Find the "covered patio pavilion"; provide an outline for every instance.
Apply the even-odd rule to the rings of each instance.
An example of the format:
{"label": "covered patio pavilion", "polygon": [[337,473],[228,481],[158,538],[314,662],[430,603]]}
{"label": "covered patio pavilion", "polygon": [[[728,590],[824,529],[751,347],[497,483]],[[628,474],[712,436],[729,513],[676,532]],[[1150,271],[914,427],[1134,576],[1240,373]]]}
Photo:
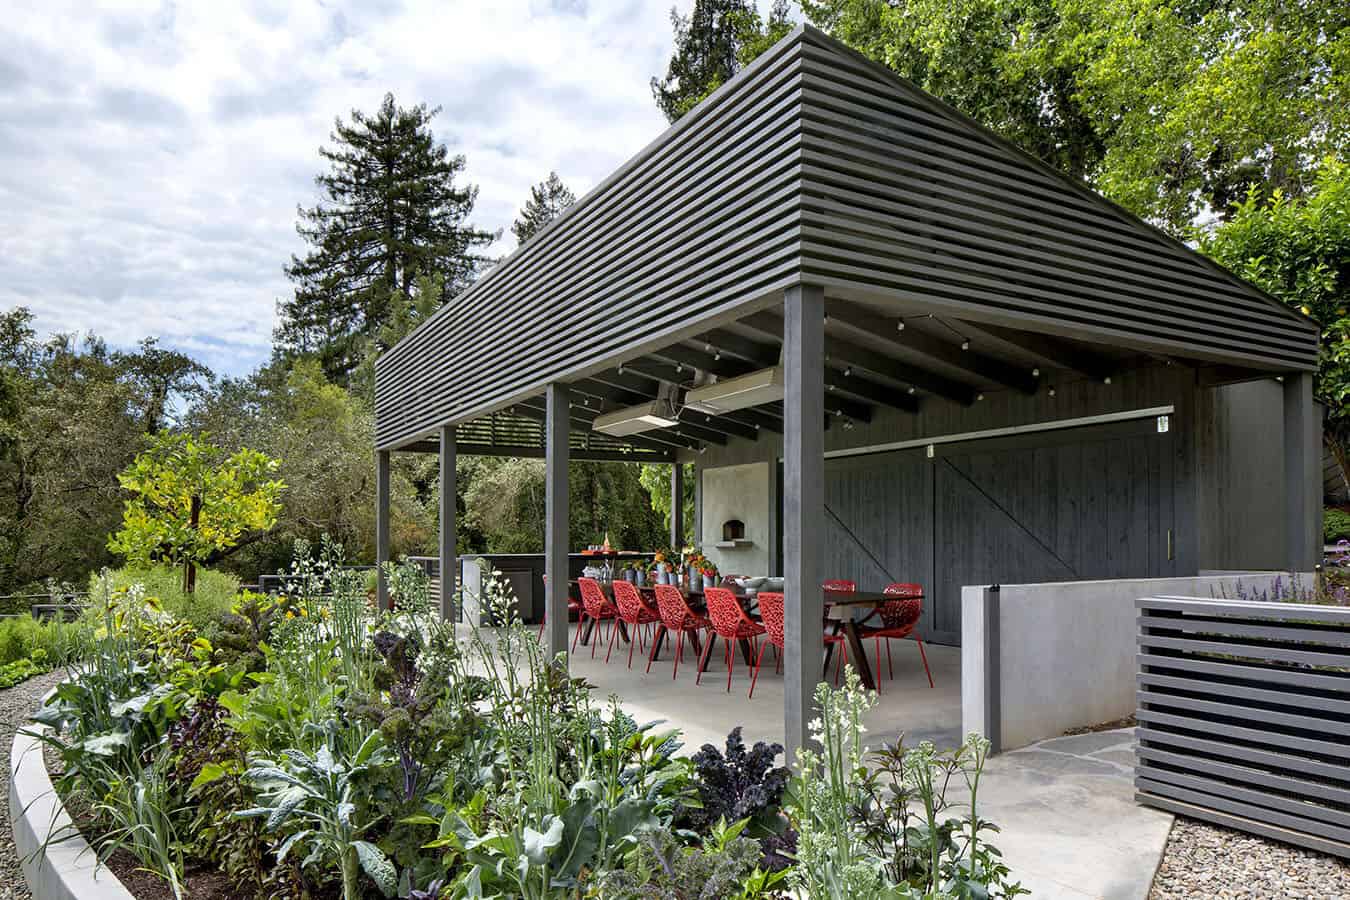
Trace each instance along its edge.
{"label": "covered patio pavilion", "polygon": [[[787,603],[783,698],[785,744],[802,746],[822,663],[822,581],[830,576],[915,581],[930,586],[921,632],[939,643],[959,643],[961,585],[1179,575],[1223,568],[1310,569],[1318,557],[1319,417],[1311,392],[1318,333],[1308,320],[817,30],[801,26],[377,360],[376,369],[377,556],[389,558],[389,454],[406,451],[440,453],[442,572],[454,558],[456,454],[536,455],[546,460],[546,643],[551,652],[567,652],[568,461],[573,458],[696,463],[701,540],[725,517],[758,529],[751,555],[724,557],[723,570],[782,572]],[[727,498],[754,495],[749,514]]]}

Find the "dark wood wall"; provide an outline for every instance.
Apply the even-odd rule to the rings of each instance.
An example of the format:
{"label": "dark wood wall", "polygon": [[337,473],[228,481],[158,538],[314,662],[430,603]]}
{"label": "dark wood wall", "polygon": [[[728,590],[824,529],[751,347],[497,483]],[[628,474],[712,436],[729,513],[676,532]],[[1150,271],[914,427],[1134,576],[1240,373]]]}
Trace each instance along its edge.
{"label": "dark wood wall", "polygon": [[[827,459],[825,566],[830,577],[849,578],[872,590],[896,580],[922,583],[930,595],[922,630],[934,642],[960,642],[960,586],[993,583],[1027,583],[1131,577],[1160,577],[1217,568],[1276,566],[1283,543],[1278,531],[1282,475],[1268,457],[1279,452],[1278,434],[1263,444],[1256,431],[1278,432],[1281,420],[1280,394],[1258,386],[1200,390],[1192,368],[1156,364],[1124,373],[1108,385],[1084,380],[1057,386],[1056,397],[993,393],[972,407],[928,401],[919,414],[883,413],[870,423],[827,430],[827,452],[1173,405],[1166,432],[1159,432],[1156,417],[934,445],[931,459],[924,445]],[[772,436],[710,449],[697,459],[699,469],[778,457],[780,443]],[[1232,483],[1237,472],[1245,472],[1246,485]]]}

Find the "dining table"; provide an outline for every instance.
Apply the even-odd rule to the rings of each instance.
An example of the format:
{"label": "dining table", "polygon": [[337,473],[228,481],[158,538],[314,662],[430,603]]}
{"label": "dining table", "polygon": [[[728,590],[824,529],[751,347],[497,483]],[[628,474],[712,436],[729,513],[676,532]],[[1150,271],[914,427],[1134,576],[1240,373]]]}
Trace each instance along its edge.
{"label": "dining table", "polygon": [[[899,599],[895,595],[879,592],[866,591],[842,592],[826,591],[823,598],[826,605],[825,619],[833,635],[843,634],[849,648],[849,661],[858,673],[862,686],[869,690],[876,690],[876,681],[868,660],[859,626],[874,615],[885,603]],[[834,642],[826,643],[822,673],[823,677],[827,675],[834,650]]]}

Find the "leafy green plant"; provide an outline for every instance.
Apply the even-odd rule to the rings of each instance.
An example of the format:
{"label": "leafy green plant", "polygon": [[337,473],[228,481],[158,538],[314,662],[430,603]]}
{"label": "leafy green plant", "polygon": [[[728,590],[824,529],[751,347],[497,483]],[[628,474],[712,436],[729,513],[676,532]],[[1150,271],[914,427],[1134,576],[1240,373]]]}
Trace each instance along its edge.
{"label": "leafy green plant", "polygon": [[326,738],[313,756],[295,749],[286,751],[280,759],[258,758],[246,772],[246,779],[257,788],[261,805],[235,813],[238,818],[263,818],[266,830],[285,833],[275,852],[279,865],[297,845],[310,851],[301,865],[336,864],[341,876],[344,900],[359,900],[362,894],[360,874],[364,872],[387,898],[395,895],[398,885],[397,870],[381,850],[361,837],[377,820],[359,821],[356,789],[362,777],[385,762],[379,732],[366,734],[353,758],[344,759],[333,754],[331,737],[340,725],[334,721],[321,730]]}
{"label": "leafy green plant", "polygon": [[[197,630],[210,636],[221,617],[229,613],[239,592],[240,582],[235,575],[199,567],[196,574],[196,590],[190,595],[183,590],[181,572],[164,565],[129,565],[113,570],[106,570],[90,575],[90,597],[98,598],[107,593],[124,592],[137,585],[145,596],[157,598],[162,609],[178,619],[190,624]],[[92,615],[96,620],[99,614],[96,608]]]}
{"label": "leafy green plant", "polygon": [[[982,835],[998,828],[978,816],[979,782],[989,749],[988,741],[973,734],[957,749],[942,754],[928,741],[909,751],[898,743],[870,757],[863,741],[863,716],[876,703],[876,696],[862,690],[857,673],[850,669],[844,687],[837,691],[822,682],[814,695],[822,714],[811,730],[821,750],[802,749],[789,794],[788,811],[798,832],[798,860],[789,877],[793,887],[810,897],[862,900],[1010,899],[1028,892],[1012,881],[998,851]],[[966,789],[962,800],[949,799],[948,792],[957,776]]]}
{"label": "leafy green plant", "polygon": [[600,894],[608,900],[753,900],[778,896],[787,879],[786,872],[767,872],[759,868],[760,850],[756,842],[741,835],[749,820],[743,820],[729,826],[723,821],[717,823],[700,847],[686,847],[667,829],[648,829],[641,834],[636,848],[623,868],[606,872]]}
{"label": "leafy green plant", "polygon": [[1326,508],[1323,515],[1323,528],[1324,538],[1327,543],[1333,543],[1340,540],[1350,540],[1350,512],[1336,508]]}

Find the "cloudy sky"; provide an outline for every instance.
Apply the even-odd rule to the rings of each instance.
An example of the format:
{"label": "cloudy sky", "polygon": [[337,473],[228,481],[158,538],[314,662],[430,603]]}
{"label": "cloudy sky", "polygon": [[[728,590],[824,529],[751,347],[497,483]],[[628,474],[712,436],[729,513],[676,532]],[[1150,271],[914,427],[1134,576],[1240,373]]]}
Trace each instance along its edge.
{"label": "cloudy sky", "polygon": [[225,374],[243,374],[268,356],[276,302],[289,291],[280,267],[301,247],[294,231],[296,205],[313,203],[318,147],[327,141],[334,117],[356,108],[373,109],[388,90],[405,106],[421,101],[444,109],[435,123],[436,136],[467,156],[467,175],[481,188],[474,223],[505,232],[532,185],[554,168],[580,195],[666,127],[651,98],[648,78],[663,71],[671,49],[670,0],[371,0],[358,4],[237,0],[110,6],[48,0],[10,5],[0,25],[0,309],[23,304],[35,311],[41,331],[94,331],[121,347],[153,334]]}

